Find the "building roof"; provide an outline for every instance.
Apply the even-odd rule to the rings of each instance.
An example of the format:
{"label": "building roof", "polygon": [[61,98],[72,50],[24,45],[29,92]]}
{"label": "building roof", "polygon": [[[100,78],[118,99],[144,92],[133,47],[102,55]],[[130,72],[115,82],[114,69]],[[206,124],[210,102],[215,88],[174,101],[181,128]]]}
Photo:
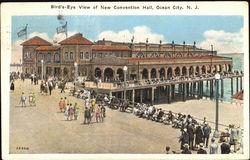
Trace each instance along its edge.
{"label": "building roof", "polygon": [[26,46],[48,46],[53,45],[51,43],[37,36],[34,37],[22,43],[21,45]]}
{"label": "building roof", "polygon": [[59,44],[64,45],[93,45],[94,43],[87,39],[82,36],[82,34],[78,33],[60,42],[59,43]]}
{"label": "building roof", "polygon": [[54,51],[59,50],[60,47],[56,46],[39,46],[41,47],[37,47],[36,50],[39,51]]}
{"label": "building roof", "polygon": [[188,60],[221,60],[232,59],[227,57],[211,56],[201,56],[199,57],[172,57],[166,58],[162,57],[146,58],[137,58],[133,57],[123,58],[124,60],[133,61],[174,61],[179,60],[183,61]]}
{"label": "building roof", "polygon": [[130,50],[132,49],[127,46],[114,46],[100,45],[93,45],[92,48],[93,51],[132,51]]}

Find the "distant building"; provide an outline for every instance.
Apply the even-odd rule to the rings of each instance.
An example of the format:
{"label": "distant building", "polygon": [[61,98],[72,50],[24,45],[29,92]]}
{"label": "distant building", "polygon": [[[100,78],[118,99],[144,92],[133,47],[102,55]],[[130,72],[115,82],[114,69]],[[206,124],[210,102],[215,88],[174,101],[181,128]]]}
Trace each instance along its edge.
{"label": "distant building", "polygon": [[62,41],[57,45],[53,45],[39,37],[34,37],[22,43],[23,49],[23,72],[28,74],[35,73],[41,76],[41,60],[44,60],[44,75],[47,76],[51,75],[71,79],[75,76],[75,68],[74,64],[77,63],[78,76],[86,76],[89,80],[93,80],[95,77],[99,77],[104,81],[123,80],[123,66],[128,66],[128,80],[138,80],[168,78],[179,76],[196,76],[218,72],[232,72],[232,59],[224,57],[217,56],[217,52],[198,48],[194,45],[183,45],[171,43],[166,44],[158,43],[160,44],[142,43],[133,43],[132,39],[130,43],[124,43],[101,40],[93,42],[83,37],[82,34],[78,33]]}

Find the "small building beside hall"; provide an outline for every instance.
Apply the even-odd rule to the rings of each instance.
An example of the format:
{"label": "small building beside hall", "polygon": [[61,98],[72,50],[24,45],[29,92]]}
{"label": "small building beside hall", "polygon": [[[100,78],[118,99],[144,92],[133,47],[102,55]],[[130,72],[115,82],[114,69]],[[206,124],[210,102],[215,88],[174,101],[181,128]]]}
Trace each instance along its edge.
{"label": "small building beside hall", "polygon": [[[86,77],[90,80],[94,80],[96,76],[100,78],[104,81],[111,82],[117,80],[123,81],[124,77],[123,69],[124,65],[128,67],[128,80],[138,80],[159,79],[161,78],[170,79],[174,77],[187,77],[198,76],[206,74],[211,74],[217,72],[232,72],[232,58],[229,58],[218,56],[216,51],[212,51],[198,48],[194,45],[179,44],[171,43],[162,43],[160,40],[159,44],[145,43],[133,43],[133,39],[130,43],[125,43],[100,40],[96,42],[92,42],[84,37],[79,32],[55,45],[37,36],[30,39],[22,43],[23,49],[23,72],[27,74],[35,73],[41,77],[42,65],[44,68],[44,74],[46,77],[53,76],[70,79],[74,79],[76,66],[77,64],[77,75]],[[42,59],[44,61],[43,66],[41,62]]]}

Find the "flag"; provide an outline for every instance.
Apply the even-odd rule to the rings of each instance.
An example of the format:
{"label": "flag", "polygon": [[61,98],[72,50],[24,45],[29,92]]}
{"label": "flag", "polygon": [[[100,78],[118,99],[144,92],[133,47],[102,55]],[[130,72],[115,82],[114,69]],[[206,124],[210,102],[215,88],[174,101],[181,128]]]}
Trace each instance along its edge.
{"label": "flag", "polygon": [[21,36],[27,35],[27,25],[26,23],[26,27],[18,32],[17,35],[19,37],[23,37]]}
{"label": "flag", "polygon": [[61,26],[56,28],[57,32],[57,34],[65,32],[67,32],[67,23],[66,21],[65,25]]}

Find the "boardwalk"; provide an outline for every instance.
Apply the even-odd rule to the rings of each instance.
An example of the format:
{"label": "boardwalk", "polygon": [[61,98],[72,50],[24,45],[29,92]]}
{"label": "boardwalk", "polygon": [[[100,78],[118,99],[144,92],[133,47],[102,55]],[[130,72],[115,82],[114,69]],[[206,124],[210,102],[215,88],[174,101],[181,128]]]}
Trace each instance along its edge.
{"label": "boardwalk", "polygon": [[[30,85],[30,81],[23,82],[19,81],[16,82],[16,90],[11,93],[10,120],[10,153],[165,153],[165,149],[166,145],[171,146],[171,149],[180,152],[180,146],[178,142],[178,137],[180,134],[180,129],[174,129],[170,126],[135,117],[134,115],[113,110],[107,109],[107,117],[104,123],[94,123],[90,125],[82,125],[83,115],[83,100],[68,96],[69,93],[61,93],[57,90],[52,91],[52,96],[43,96],[39,94],[39,86]],[[80,106],[80,112],[79,119],[75,121],[66,121],[62,113],[59,113],[58,104],[59,98],[67,96],[70,102],[77,102]],[[20,95],[23,90],[27,95],[30,91],[35,92],[37,99],[37,106],[24,108],[15,106],[18,104]],[[176,105],[165,105],[157,106],[166,109],[171,109],[174,111],[178,112],[184,109],[183,113],[193,114],[198,112],[190,108],[190,105],[185,105],[181,103],[176,103]],[[201,118],[206,115],[208,120],[212,120],[215,118],[211,117],[212,110],[210,106],[205,108],[201,105],[204,102],[194,101],[195,109],[198,110],[202,107],[204,112],[209,111],[209,114],[205,114],[200,117],[198,113],[194,115]],[[228,113],[220,113],[223,118],[223,123],[233,123],[227,120],[231,117],[233,110],[228,109],[227,107]],[[17,150],[16,147],[28,147],[30,150]],[[234,121],[239,122],[238,118]],[[208,101],[206,104],[211,105]]]}

